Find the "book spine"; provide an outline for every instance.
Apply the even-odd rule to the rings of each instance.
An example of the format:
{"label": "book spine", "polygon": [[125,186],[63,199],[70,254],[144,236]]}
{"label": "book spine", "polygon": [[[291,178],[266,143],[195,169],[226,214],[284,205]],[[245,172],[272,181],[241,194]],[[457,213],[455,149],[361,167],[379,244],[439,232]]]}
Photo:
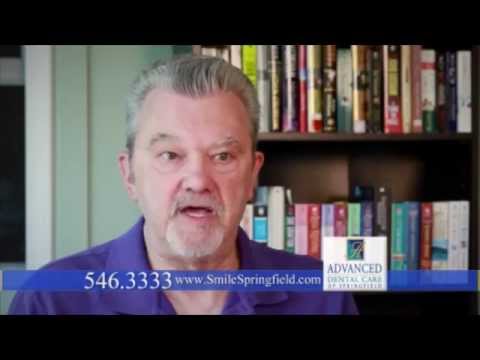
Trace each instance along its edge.
{"label": "book spine", "polygon": [[361,231],[360,235],[363,236],[368,236],[366,237],[374,236],[373,227],[373,221],[374,217],[373,208],[373,202],[369,201],[363,201],[365,202],[361,202]]}
{"label": "book spine", "polygon": [[405,220],[404,213],[404,204],[400,203],[392,203],[392,231],[391,254],[391,270],[397,271],[402,270],[407,270],[407,264],[406,257],[407,259],[406,248],[405,226],[404,221]]}
{"label": "book spine", "polygon": [[353,115],[352,111],[353,107],[353,82],[352,59],[352,51],[349,49],[338,49],[337,70],[337,108],[338,130],[339,133],[351,133],[353,127],[352,123],[353,119]]}
{"label": "book spine", "polygon": [[343,202],[339,202],[334,204],[334,236],[337,237],[343,237],[347,236],[347,228],[348,212],[348,208],[346,203]]}
{"label": "book spine", "polygon": [[383,71],[382,64],[382,50],[381,46],[370,46],[368,50],[370,54],[369,59],[369,97],[368,101],[369,109],[368,113],[369,117],[367,120],[367,132],[372,133],[382,133],[383,129],[382,93],[382,75]]}
{"label": "book spine", "polygon": [[421,203],[421,220],[420,259],[420,270],[432,270],[432,249],[433,227],[433,203]]}
{"label": "book spine", "polygon": [[436,109],[436,115],[437,125],[439,132],[443,133],[447,133],[448,131],[447,104],[446,103],[446,81],[447,83],[446,74],[447,76],[446,67],[446,57],[445,53],[438,52],[436,56],[436,100],[437,104]]}
{"label": "book spine", "polygon": [[334,230],[333,221],[334,223],[333,205],[331,204],[321,204],[321,244],[325,243],[324,242],[324,238],[327,237],[333,237],[334,235]]}
{"label": "book spine", "polygon": [[271,116],[271,96],[270,89],[271,91],[270,76],[268,68],[270,62],[269,58],[270,52],[268,45],[259,45],[256,52],[257,56],[257,91],[260,108],[259,121],[259,132],[263,133],[270,132]]}
{"label": "book spine", "polygon": [[254,204],[253,235],[254,241],[261,243],[267,244],[269,236],[268,231],[269,226],[268,225],[268,205],[258,204]]}
{"label": "book spine", "polygon": [[323,99],[322,103],[323,107],[324,132],[329,133],[334,133],[337,131],[336,110],[336,60],[336,45],[324,45],[323,52],[324,57],[323,66]]}
{"label": "book spine", "polygon": [[298,131],[298,105],[297,101],[298,91],[297,57],[297,47],[294,45],[287,45],[283,47],[284,51],[283,76],[283,114],[282,131],[287,132],[294,132]]}
{"label": "book spine", "polygon": [[304,204],[295,204],[295,254],[300,255],[308,255],[308,205]]}
{"label": "book spine", "polygon": [[408,270],[419,270],[419,262],[420,230],[420,204],[417,202],[409,202],[408,205],[408,244],[407,248],[408,252]]}
{"label": "book spine", "polygon": [[347,231],[348,236],[361,236],[361,204],[357,203],[348,203],[348,233]]}
{"label": "book spine", "polygon": [[456,52],[450,51],[446,53],[446,73],[447,87],[446,92],[447,114],[447,123],[448,131],[452,133],[457,133],[458,113],[458,104],[457,100],[458,96],[457,79],[457,56]]}
{"label": "book spine", "polygon": [[241,51],[242,53],[241,45],[231,45],[230,48],[230,60],[231,64],[239,69],[243,68],[242,67],[242,60]]}
{"label": "book spine", "polygon": [[367,46],[363,45],[352,45],[353,80],[353,132],[359,134],[366,133],[366,125],[368,116],[367,112],[368,108],[368,89],[369,89],[367,65]]}
{"label": "book spine", "polygon": [[285,250],[291,253],[295,253],[295,204],[287,204],[286,207],[285,231]]}
{"label": "book spine", "polygon": [[411,112],[412,102],[412,84],[411,61],[411,45],[402,45],[401,48],[401,91],[402,111],[401,109],[402,117],[402,127],[403,133],[407,134],[412,132],[412,116]]}
{"label": "book spine", "polygon": [[412,129],[413,133],[423,133],[423,127],[422,104],[422,75],[421,77],[422,69],[421,65],[422,63],[421,59],[422,45],[412,45],[411,52],[411,58],[412,67],[411,65],[412,77]]}
{"label": "book spine", "polygon": [[387,134],[398,134],[402,133],[401,101],[401,88],[400,49],[399,45],[384,45],[384,114],[384,132]]}
{"label": "book spine", "polygon": [[458,92],[458,133],[472,133],[472,108],[471,104],[472,90],[472,86],[471,51],[459,51],[457,55],[457,60],[458,64],[457,71],[458,82],[457,80]]}
{"label": "book spine", "polygon": [[432,270],[446,270],[448,263],[448,203],[444,202],[433,202],[433,229],[432,252]]}
{"label": "book spine", "polygon": [[271,73],[271,92],[272,96],[271,101],[271,127],[272,131],[276,132],[281,131],[281,121],[282,105],[281,101],[282,74],[282,51],[281,46],[277,45],[271,45],[270,48],[271,54],[270,59],[271,63],[269,68]]}
{"label": "book spine", "polygon": [[435,82],[436,78],[435,73],[435,50],[422,50],[422,109],[424,129],[424,133],[433,133],[437,131],[436,126],[435,114],[436,104],[436,99]]}
{"label": "book spine", "polygon": [[460,224],[459,213],[460,210],[459,203],[455,201],[450,201],[452,202],[448,202],[448,249],[447,270],[459,270],[460,265],[459,258],[459,254],[460,250],[459,241]]}
{"label": "book spine", "polygon": [[461,252],[460,261],[460,268],[463,270],[469,270],[469,255],[470,223],[470,202],[466,201],[461,201],[460,204],[460,254]]}
{"label": "book spine", "polygon": [[269,194],[268,203],[269,213],[268,217],[269,233],[268,243],[269,247],[279,250],[284,250],[285,242],[285,235],[284,231],[285,227],[285,189],[280,186],[273,186],[269,188]]}
{"label": "book spine", "polygon": [[308,90],[307,75],[307,45],[298,45],[298,67],[299,89],[299,131],[302,133],[306,133],[308,129],[308,120],[307,97]]}
{"label": "book spine", "polygon": [[323,131],[322,108],[322,69],[321,65],[322,55],[322,45],[307,45],[307,76],[308,98],[307,104],[308,110],[308,133],[319,133]]}
{"label": "book spine", "polygon": [[256,78],[257,70],[256,58],[257,60],[256,52],[256,45],[242,45],[242,69],[244,73],[248,78],[256,89],[257,83],[257,76]]}
{"label": "book spine", "polygon": [[321,213],[321,205],[317,204],[309,204],[308,209],[308,255],[315,258],[320,260],[321,256],[321,246],[320,241],[321,233],[320,235]]}

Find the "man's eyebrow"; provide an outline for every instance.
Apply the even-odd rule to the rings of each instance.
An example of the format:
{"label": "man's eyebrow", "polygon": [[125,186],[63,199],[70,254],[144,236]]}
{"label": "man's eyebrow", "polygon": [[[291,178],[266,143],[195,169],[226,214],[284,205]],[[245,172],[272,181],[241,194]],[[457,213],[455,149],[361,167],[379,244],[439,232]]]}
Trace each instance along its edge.
{"label": "man's eyebrow", "polygon": [[179,141],[179,140],[178,136],[173,135],[165,133],[157,133],[150,139],[149,143],[149,147],[151,147],[157,143],[160,142],[170,142]]}
{"label": "man's eyebrow", "polygon": [[216,148],[219,147],[237,146],[241,147],[241,146],[240,142],[232,137],[229,137],[216,143],[211,146]]}

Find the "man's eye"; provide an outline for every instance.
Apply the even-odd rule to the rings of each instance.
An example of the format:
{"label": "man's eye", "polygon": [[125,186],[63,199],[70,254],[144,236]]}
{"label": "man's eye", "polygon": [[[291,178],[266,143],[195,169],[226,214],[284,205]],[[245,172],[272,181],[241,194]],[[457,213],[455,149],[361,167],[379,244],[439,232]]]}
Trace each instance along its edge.
{"label": "man's eye", "polygon": [[173,152],[171,152],[167,151],[167,152],[160,153],[158,157],[163,160],[167,161],[171,161],[176,159],[180,156],[179,155]]}
{"label": "man's eye", "polygon": [[226,152],[225,152],[214,155],[214,160],[217,161],[222,162],[226,162],[228,161],[232,158],[230,154]]}

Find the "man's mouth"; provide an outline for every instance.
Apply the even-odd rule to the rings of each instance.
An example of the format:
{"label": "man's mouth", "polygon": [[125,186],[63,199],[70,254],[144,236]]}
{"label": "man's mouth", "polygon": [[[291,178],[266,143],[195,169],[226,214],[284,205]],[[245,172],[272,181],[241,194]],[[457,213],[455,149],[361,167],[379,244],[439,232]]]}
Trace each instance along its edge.
{"label": "man's mouth", "polygon": [[209,217],[213,215],[214,213],[214,209],[210,207],[206,206],[186,206],[181,208],[180,209],[180,213],[184,215],[188,216],[192,218],[201,219]]}

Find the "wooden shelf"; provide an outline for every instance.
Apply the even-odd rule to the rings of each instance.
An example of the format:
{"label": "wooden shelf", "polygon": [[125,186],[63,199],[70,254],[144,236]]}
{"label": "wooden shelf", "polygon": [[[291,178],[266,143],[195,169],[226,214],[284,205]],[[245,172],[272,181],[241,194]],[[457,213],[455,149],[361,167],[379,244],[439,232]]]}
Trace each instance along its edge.
{"label": "wooden shelf", "polygon": [[258,141],[262,143],[275,142],[431,142],[457,142],[468,143],[473,140],[472,134],[404,134],[400,135],[380,134],[342,134],[338,133],[332,134],[319,133],[321,134],[301,133],[279,133],[259,133],[258,137]]}

